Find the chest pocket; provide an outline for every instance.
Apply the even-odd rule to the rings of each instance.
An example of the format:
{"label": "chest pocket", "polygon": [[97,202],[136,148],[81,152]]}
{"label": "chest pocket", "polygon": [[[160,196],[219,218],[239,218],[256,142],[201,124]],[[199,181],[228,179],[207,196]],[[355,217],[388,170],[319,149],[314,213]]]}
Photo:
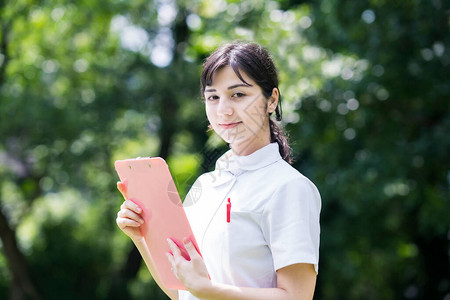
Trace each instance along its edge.
{"label": "chest pocket", "polygon": [[232,209],[230,216],[230,223],[224,223],[224,247],[227,247],[231,257],[246,257],[256,255],[262,248],[268,246],[265,240],[260,226],[261,214],[252,212]]}

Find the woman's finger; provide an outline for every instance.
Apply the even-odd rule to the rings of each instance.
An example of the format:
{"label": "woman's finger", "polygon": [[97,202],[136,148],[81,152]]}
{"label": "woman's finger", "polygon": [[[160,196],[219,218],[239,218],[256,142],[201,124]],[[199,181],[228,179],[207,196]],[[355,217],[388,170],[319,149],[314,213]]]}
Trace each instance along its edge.
{"label": "woman's finger", "polygon": [[142,209],[134,202],[130,200],[125,200],[121,207],[123,209],[129,209],[133,211],[138,214],[142,213]]}
{"label": "woman's finger", "polygon": [[166,253],[166,255],[170,264],[171,264],[171,270],[175,276],[177,279],[178,277],[178,272],[174,258],[172,254],[168,253]]}
{"label": "woman's finger", "polygon": [[142,224],[144,223],[144,220],[140,215],[129,209],[121,209],[117,214],[118,217],[121,218],[127,218],[133,220]]}
{"label": "woman's finger", "polygon": [[166,253],[166,255],[170,264],[171,264],[172,268],[172,270],[174,269],[175,265],[175,263],[173,255],[170,253]]}
{"label": "woman's finger", "polygon": [[118,217],[116,220],[116,222],[119,228],[123,229],[126,227],[140,227],[141,225],[142,224],[137,221],[135,221],[131,219],[126,218],[122,218]]}
{"label": "woman's finger", "polygon": [[191,259],[200,258],[201,258],[201,256],[198,250],[190,239],[186,238],[183,242],[185,248]]}
{"label": "woman's finger", "polygon": [[168,238],[167,241],[172,252],[172,254],[175,262],[179,257],[181,257],[181,252],[177,245],[176,245],[172,239]]}
{"label": "woman's finger", "polygon": [[127,193],[126,188],[123,182],[119,181],[117,183],[117,187],[120,192],[126,201],[127,197]]}

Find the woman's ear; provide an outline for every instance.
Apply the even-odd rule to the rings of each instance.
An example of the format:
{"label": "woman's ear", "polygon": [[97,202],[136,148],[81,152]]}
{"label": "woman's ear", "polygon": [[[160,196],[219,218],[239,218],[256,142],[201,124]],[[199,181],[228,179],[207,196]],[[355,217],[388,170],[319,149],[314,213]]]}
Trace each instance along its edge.
{"label": "woman's ear", "polygon": [[277,107],[279,98],[279,93],[278,88],[273,88],[272,93],[273,94],[269,97],[267,107],[267,112],[269,113],[273,113]]}

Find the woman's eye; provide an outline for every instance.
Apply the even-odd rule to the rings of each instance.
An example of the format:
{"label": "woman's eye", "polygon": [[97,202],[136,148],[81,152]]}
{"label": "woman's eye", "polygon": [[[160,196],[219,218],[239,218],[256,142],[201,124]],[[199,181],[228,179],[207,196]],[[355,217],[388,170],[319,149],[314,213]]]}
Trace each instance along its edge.
{"label": "woman's eye", "polygon": [[245,96],[245,94],[240,92],[237,92],[233,94],[232,97],[235,98],[239,98]]}
{"label": "woman's eye", "polygon": [[219,97],[215,95],[210,95],[212,96],[208,96],[207,99],[207,100],[211,101],[219,99]]}

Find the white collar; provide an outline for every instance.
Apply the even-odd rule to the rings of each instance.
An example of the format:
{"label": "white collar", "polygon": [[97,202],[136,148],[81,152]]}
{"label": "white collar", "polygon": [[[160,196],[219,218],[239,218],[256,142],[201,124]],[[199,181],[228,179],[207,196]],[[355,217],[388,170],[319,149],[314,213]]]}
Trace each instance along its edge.
{"label": "white collar", "polygon": [[246,171],[256,170],[262,168],[282,159],[279,150],[279,146],[277,142],[271,143],[263,147],[249,155],[245,156],[240,156],[235,154],[231,149],[224,154],[217,160],[216,165],[215,171],[227,171],[231,173],[236,176]]}

